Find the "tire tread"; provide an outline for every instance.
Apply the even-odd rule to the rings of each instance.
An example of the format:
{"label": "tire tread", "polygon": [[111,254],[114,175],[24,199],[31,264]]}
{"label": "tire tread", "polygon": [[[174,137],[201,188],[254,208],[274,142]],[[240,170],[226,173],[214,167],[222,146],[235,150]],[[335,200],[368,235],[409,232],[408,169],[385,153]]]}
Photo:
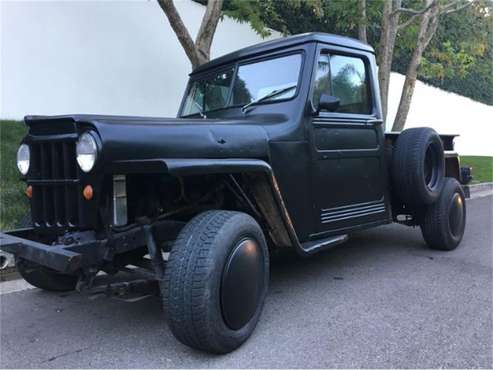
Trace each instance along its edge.
{"label": "tire tread", "polygon": [[214,325],[210,319],[207,305],[211,302],[207,298],[209,294],[207,285],[210,269],[214,262],[211,257],[215,239],[221,229],[231,218],[242,213],[232,211],[212,210],[200,214],[191,220],[182,230],[176,240],[170,254],[161,289],[162,291],[164,307],[168,317],[168,323],[172,332],[179,341],[194,348],[210,352],[221,353],[229,352],[233,349],[226,346],[216,338]]}

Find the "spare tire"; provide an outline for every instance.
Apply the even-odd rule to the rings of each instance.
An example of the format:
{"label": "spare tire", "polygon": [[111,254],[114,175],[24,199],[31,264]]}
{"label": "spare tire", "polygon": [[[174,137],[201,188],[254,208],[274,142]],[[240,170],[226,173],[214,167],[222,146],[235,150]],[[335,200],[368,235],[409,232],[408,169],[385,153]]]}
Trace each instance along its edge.
{"label": "spare tire", "polygon": [[392,166],[393,191],[406,205],[411,206],[429,205],[434,203],[438,198],[443,188],[445,175],[445,165],[443,144],[438,134],[433,129],[424,127],[425,128],[413,128],[405,130],[399,135],[396,141],[393,153]]}

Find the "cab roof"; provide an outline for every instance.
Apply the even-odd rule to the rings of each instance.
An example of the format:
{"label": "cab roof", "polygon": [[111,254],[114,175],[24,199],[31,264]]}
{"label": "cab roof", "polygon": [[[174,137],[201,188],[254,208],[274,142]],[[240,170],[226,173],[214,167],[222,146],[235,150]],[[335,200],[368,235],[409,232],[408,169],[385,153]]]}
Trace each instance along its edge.
{"label": "cab roof", "polygon": [[196,68],[191,74],[191,75],[226,64],[248,57],[258,54],[269,52],[274,50],[311,42],[319,42],[356,49],[362,51],[374,53],[374,49],[369,45],[353,38],[325,33],[319,33],[313,32],[284,37],[260,43],[241,49],[214,59]]}

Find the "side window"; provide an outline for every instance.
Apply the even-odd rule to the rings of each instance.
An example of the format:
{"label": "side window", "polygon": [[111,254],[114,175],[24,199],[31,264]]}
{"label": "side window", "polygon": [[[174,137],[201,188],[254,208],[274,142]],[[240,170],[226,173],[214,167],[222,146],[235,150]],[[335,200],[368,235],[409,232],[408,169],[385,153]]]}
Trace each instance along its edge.
{"label": "side window", "polygon": [[364,62],[360,58],[337,55],[330,56],[330,62],[332,95],[340,99],[340,105],[337,112],[364,114],[370,113],[371,111],[367,79]]}
{"label": "side window", "polygon": [[204,99],[203,85],[193,84],[190,88],[183,110],[185,115],[189,115],[196,114],[202,111],[204,106]]}
{"label": "side window", "polygon": [[204,83],[204,105],[205,111],[209,111],[221,108],[227,105],[227,101],[229,94],[233,72],[234,71],[231,70],[218,74]]}
{"label": "side window", "polygon": [[348,113],[365,114],[371,113],[371,108],[369,90],[364,62],[361,58],[338,55],[321,54],[318,61],[313,91],[313,102],[316,107],[320,100],[320,95],[325,94],[334,96],[340,99],[340,105],[336,112]]}
{"label": "side window", "polygon": [[328,54],[321,54],[319,58],[318,63],[316,75],[314,83],[313,96],[313,102],[315,106],[318,106],[319,101],[322,94],[332,95],[331,92],[330,79],[329,58]]}
{"label": "side window", "polygon": [[233,73],[233,69],[231,68],[225,71],[218,72],[205,78],[199,79],[192,82],[190,87],[188,93],[183,110],[182,115],[192,115],[203,111],[205,112],[225,107],[227,105]]}

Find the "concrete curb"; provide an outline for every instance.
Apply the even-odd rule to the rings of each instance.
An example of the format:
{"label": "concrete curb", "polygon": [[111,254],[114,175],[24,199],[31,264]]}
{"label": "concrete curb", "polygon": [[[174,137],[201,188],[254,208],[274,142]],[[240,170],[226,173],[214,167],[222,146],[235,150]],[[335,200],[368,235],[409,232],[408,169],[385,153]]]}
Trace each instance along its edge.
{"label": "concrete curb", "polygon": [[491,195],[493,195],[493,182],[490,182],[486,183],[482,183],[470,185],[468,185],[469,190],[471,199],[483,197]]}

